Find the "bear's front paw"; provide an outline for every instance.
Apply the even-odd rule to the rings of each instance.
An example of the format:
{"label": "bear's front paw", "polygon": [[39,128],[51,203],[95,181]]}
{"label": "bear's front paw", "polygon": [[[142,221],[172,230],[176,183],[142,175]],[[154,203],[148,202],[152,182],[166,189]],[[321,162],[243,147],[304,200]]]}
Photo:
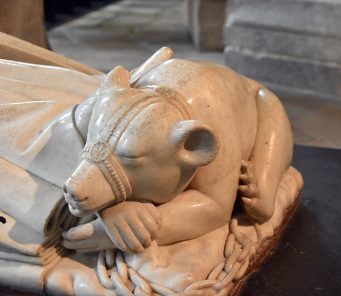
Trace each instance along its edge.
{"label": "bear's front paw", "polygon": [[103,223],[106,232],[117,248],[124,252],[128,252],[130,253],[143,251],[150,246],[152,241],[158,236],[158,232],[161,226],[162,217],[155,206],[150,203],[143,203],[130,201],[126,201],[100,211],[98,215],[99,215]]}
{"label": "bear's front paw", "polygon": [[259,216],[258,210],[260,201],[260,197],[257,178],[255,175],[253,166],[251,162],[242,160],[241,165],[241,173],[239,179],[239,184],[238,193],[241,198],[243,207],[246,213],[252,218],[258,220]]}

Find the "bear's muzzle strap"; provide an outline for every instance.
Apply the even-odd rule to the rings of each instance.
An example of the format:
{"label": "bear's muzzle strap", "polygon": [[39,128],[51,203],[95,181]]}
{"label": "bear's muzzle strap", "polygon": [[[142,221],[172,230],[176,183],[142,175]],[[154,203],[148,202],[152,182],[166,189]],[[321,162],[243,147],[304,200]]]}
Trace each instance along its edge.
{"label": "bear's muzzle strap", "polygon": [[115,195],[115,203],[119,203],[124,201],[132,195],[132,192],[129,180],[120,164],[107,143],[103,141],[99,141],[85,147],[82,152],[81,158],[89,160],[95,163],[99,167],[106,179],[110,185]]}

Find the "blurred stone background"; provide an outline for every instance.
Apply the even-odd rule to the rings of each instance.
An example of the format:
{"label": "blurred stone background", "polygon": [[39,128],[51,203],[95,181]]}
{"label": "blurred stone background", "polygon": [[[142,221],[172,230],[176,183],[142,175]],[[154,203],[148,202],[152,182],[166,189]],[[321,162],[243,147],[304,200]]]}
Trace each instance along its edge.
{"label": "blurred stone background", "polygon": [[[169,46],[174,50],[176,58],[183,58],[211,62],[228,65],[240,73],[263,82],[280,97],[289,115],[293,128],[296,143],[322,147],[341,148],[341,1],[337,0],[141,0],[123,0],[119,1],[99,0],[45,0],[45,7],[48,46],[54,51],[103,71],[107,72],[118,65],[131,69],[139,65],[156,50],[163,46]],[[53,11],[60,11],[57,15]]]}

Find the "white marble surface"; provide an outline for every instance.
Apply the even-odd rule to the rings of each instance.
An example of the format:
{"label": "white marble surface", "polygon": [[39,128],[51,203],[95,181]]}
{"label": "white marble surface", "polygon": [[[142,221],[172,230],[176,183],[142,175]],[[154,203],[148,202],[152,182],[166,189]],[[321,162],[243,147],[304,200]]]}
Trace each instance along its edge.
{"label": "white marble surface", "polygon": [[[115,292],[119,295],[150,294],[154,291],[163,295],[175,291],[186,295],[198,290],[212,296],[219,292],[226,296],[234,285],[232,281],[242,278],[248,266],[250,258],[262,244],[264,239],[271,237],[282,221],[285,210],[293,205],[302,186],[301,175],[290,166],[293,145],[290,124],[283,108],[277,97],[258,83],[241,76],[225,67],[171,58],[172,50],[164,47],[131,73],[122,67],[117,67],[108,74],[97,91],[85,88],[71,104],[80,103],[74,107],[63,104],[65,110],[28,117],[37,108],[20,108],[28,102],[4,102],[3,113],[3,138],[0,155],[14,166],[4,163],[2,168],[9,179],[1,178],[2,186],[11,189],[2,198],[1,210],[10,214],[5,224],[9,226],[1,253],[8,262],[22,262],[22,268],[17,271],[21,282],[17,287],[33,290],[32,279],[24,274],[29,263],[34,263],[27,259],[30,250],[22,247],[22,237],[14,237],[14,231],[25,231],[16,220],[42,234],[43,239],[35,242],[39,246],[34,256],[43,258],[32,270],[44,265],[39,277],[40,285],[53,294],[90,295],[94,292],[99,295]],[[64,77],[56,88],[65,90],[65,84],[76,90],[75,83],[88,81],[95,87],[99,79],[58,68],[48,68],[2,61],[2,80],[6,81],[6,69],[13,78],[19,72],[17,82],[26,84],[27,91],[34,98],[34,88],[41,86],[35,76],[44,71],[53,77]],[[94,256],[76,257],[64,257],[65,248],[83,252],[98,252],[97,277],[94,276]],[[68,229],[72,224],[59,197],[61,186],[71,213],[84,219],[81,225]],[[54,190],[48,189],[41,194],[35,188],[34,178],[40,178],[56,187],[56,201],[48,197]],[[23,196],[15,188],[22,174],[34,181]],[[244,214],[231,217],[237,197],[241,197]],[[35,218],[41,218],[42,225],[24,219],[33,209]],[[54,219],[61,223],[60,229],[49,231],[45,224],[50,225]],[[25,143],[21,133],[23,127],[39,130],[26,134]],[[10,80],[4,87],[16,97],[19,90],[12,89]],[[16,195],[23,199],[24,208],[15,208]],[[30,72],[30,78],[20,77],[20,67]],[[1,282],[13,285],[6,274],[0,274]],[[66,97],[56,95],[53,102],[58,106]],[[46,96],[54,93],[46,81]],[[65,226],[61,244],[56,239]],[[208,261],[198,255],[200,250],[209,257]],[[264,229],[255,230],[258,223],[264,224]],[[12,98],[5,93],[1,100]],[[24,89],[19,96],[26,98]],[[97,219],[90,218],[96,213]]]}

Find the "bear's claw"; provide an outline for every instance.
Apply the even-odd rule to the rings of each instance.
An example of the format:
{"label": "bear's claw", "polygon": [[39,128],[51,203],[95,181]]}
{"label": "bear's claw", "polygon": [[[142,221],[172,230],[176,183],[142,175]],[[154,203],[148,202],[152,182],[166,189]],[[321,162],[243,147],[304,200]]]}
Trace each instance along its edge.
{"label": "bear's claw", "polygon": [[241,163],[241,173],[239,177],[239,188],[238,186],[239,195],[241,198],[242,204],[245,211],[249,216],[255,218],[256,214],[255,207],[256,209],[259,199],[259,194],[258,181],[255,175],[253,165],[250,161],[244,161],[244,159]]}

